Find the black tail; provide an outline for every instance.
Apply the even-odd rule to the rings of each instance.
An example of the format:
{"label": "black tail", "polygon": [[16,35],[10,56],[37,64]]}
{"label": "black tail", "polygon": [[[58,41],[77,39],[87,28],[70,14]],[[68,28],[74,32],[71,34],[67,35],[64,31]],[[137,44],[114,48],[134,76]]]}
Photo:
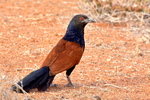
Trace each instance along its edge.
{"label": "black tail", "polygon": [[[49,87],[53,80],[55,76],[49,76],[49,71],[50,71],[49,67],[43,67],[39,69],[32,72],[24,78],[17,83],[20,87],[21,87],[27,92],[31,91],[29,90],[31,89],[38,88],[39,91],[44,91]],[[17,92],[19,93],[23,93],[23,91],[21,89],[14,85],[12,85],[12,90]]]}

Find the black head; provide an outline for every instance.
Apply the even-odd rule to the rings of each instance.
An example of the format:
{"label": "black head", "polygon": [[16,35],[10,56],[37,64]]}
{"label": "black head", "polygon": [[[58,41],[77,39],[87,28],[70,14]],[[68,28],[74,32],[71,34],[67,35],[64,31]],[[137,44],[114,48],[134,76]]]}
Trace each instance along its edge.
{"label": "black head", "polygon": [[95,20],[91,18],[86,16],[87,15],[79,14],[77,15],[75,15],[72,19],[70,23],[71,25],[76,26],[83,28],[84,28],[86,24],[91,22],[91,23],[95,22]]}
{"label": "black head", "polygon": [[75,42],[79,43],[83,48],[85,44],[84,41],[84,27],[85,27],[87,23],[91,22],[95,22],[95,20],[91,18],[86,16],[87,15],[79,14],[80,15],[75,15],[72,19],[68,26],[65,36],[62,38],[68,41]]}

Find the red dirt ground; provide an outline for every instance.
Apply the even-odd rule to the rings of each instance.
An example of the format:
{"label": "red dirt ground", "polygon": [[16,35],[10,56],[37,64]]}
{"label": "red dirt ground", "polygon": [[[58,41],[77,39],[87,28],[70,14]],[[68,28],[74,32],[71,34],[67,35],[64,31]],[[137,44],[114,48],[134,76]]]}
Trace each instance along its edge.
{"label": "red dirt ground", "polygon": [[96,100],[95,96],[99,97],[103,100],[150,100],[150,44],[146,44],[136,34],[121,30],[128,27],[119,26],[117,27],[98,22],[94,24],[90,24],[86,26],[85,30],[86,48],[83,56],[80,63],[73,72],[71,76],[72,81],[76,88],[64,87],[67,82],[64,72],[57,75],[53,83],[58,84],[58,87],[51,87],[45,92],[38,92],[37,90],[33,90],[29,93],[27,95],[23,94],[19,94],[15,93],[10,90],[11,85],[21,79],[32,71],[38,69],[49,52],[62,37],[65,33],[65,31],[69,22],[74,15],[80,13],[86,14],[85,10],[81,9],[81,5],[80,1],[76,0],[1,0],[0,3],[0,59],[0,100],[27,100],[27,98],[35,100],[58,100],[62,99],[67,100]]}

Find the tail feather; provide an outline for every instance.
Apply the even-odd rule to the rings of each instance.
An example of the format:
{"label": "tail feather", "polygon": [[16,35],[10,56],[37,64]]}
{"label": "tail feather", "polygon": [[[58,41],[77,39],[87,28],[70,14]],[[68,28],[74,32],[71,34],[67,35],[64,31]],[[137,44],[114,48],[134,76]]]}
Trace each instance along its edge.
{"label": "tail feather", "polygon": [[54,76],[50,76],[50,78],[48,78],[48,80],[44,82],[42,83],[44,84],[39,85],[38,88],[39,91],[44,91],[49,87],[53,80],[55,76],[54,74]]}
{"label": "tail feather", "polygon": [[[31,89],[38,88],[38,90],[44,91],[49,87],[52,82],[54,78],[54,76],[49,76],[49,71],[50,71],[49,67],[43,67],[39,69],[32,72],[20,81],[17,83],[17,84],[23,88],[26,92],[29,92]],[[16,86],[14,84],[12,87],[12,90],[17,92],[22,93],[23,91]],[[49,81],[50,80],[52,81]]]}

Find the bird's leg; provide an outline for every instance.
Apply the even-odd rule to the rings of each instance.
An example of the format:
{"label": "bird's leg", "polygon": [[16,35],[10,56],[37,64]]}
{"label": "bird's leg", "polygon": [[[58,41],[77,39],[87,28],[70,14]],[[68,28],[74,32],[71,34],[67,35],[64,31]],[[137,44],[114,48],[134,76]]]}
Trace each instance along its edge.
{"label": "bird's leg", "polygon": [[[55,84],[50,84],[53,82],[50,82],[49,86],[52,87],[57,87],[59,85]],[[54,76],[55,78],[55,75]],[[50,80],[49,79],[49,81],[50,81]]]}
{"label": "bird's leg", "polygon": [[69,77],[71,73],[75,67],[75,65],[66,71],[66,75],[68,82],[68,84],[64,86],[70,87],[74,87],[73,83],[71,81],[70,77]]}
{"label": "bird's leg", "polygon": [[73,83],[72,83],[70,78],[69,75],[66,75],[68,82],[68,84],[64,86],[69,87],[74,87]]}

